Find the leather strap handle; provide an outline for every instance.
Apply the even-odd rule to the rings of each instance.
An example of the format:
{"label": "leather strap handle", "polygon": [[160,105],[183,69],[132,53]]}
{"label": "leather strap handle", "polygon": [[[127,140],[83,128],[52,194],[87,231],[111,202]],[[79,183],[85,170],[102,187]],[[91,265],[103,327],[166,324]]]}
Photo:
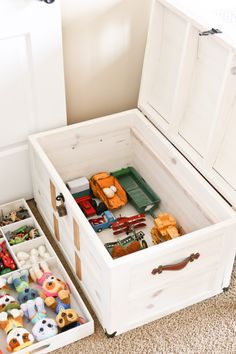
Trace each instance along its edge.
{"label": "leather strap handle", "polygon": [[180,270],[187,266],[188,264],[188,263],[192,262],[200,257],[200,254],[198,253],[194,253],[182,261],[178,263],[170,265],[166,265],[162,266],[162,265],[157,268],[154,268],[152,271],[152,273],[153,275],[160,274],[164,271],[173,271]]}

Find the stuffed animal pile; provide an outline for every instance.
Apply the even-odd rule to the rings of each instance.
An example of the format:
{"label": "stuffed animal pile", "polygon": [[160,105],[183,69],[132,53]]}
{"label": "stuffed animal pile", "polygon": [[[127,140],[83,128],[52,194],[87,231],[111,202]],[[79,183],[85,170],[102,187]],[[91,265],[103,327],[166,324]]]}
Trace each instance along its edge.
{"label": "stuffed animal pile", "polygon": [[[70,329],[85,323],[86,322],[71,306],[69,286],[62,280],[56,277],[51,271],[46,262],[40,262],[33,265],[31,269],[18,272],[14,272],[7,280],[0,277],[0,328],[5,332],[7,345],[6,347],[9,352],[17,352],[31,345],[36,341],[40,342],[56,335],[58,331],[63,332]],[[49,317],[46,310],[45,305],[53,311],[56,315],[55,319]],[[24,326],[24,320],[32,325],[31,334]],[[29,279],[29,274],[36,285],[32,288]],[[12,291],[17,294],[17,298],[9,293]]]}

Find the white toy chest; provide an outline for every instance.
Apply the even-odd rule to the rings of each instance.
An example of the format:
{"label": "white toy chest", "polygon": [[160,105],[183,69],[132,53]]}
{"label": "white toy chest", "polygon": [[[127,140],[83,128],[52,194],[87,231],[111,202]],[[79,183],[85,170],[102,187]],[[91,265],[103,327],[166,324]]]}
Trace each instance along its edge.
{"label": "white toy chest", "polygon": [[[236,141],[234,137],[236,129],[236,75],[235,38],[231,37],[227,3],[223,2],[216,8],[207,7],[207,2],[201,4],[205,10],[192,2],[188,2],[189,9],[182,6],[187,2],[155,0],[153,5],[138,106],[136,109],[38,134],[30,137],[31,157],[35,200],[41,213],[63,252],[108,336],[121,333],[220,293],[229,286],[236,249],[236,214],[233,209],[236,205]],[[109,233],[96,234],[66,187],[66,182],[82,176],[90,177],[101,171],[114,171],[132,165],[161,198],[160,210],[173,214],[184,229],[185,236],[153,246],[149,236],[147,249],[113,260],[102,244],[113,240]],[[68,216],[58,217],[56,197],[61,193],[64,197]],[[159,266],[180,264],[180,271],[168,271],[154,275],[151,271]],[[199,258],[189,263],[191,254],[200,254]],[[133,209],[128,206],[126,211],[132,215]]]}

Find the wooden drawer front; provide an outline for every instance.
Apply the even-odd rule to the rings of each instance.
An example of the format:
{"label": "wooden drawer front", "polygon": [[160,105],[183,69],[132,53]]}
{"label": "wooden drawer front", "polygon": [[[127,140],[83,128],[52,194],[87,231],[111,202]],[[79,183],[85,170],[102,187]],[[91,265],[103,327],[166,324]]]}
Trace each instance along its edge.
{"label": "wooden drawer front", "polygon": [[160,288],[154,289],[144,294],[135,297],[135,296],[129,298],[129,309],[128,313],[130,317],[129,321],[134,321],[145,320],[145,318],[158,318],[175,311],[195,303],[213,294],[212,293],[212,288],[214,288],[215,280],[217,276],[215,269],[213,268],[207,272],[203,272],[191,278],[187,278],[185,277],[178,281],[171,282]]}
{"label": "wooden drawer front", "polygon": [[[158,255],[148,259],[144,262],[134,265],[132,268],[130,276],[130,293],[139,293],[148,289],[156,288],[160,289],[167,283],[174,283],[178,279],[184,278],[188,277],[190,279],[202,270],[206,271],[210,268],[215,267],[215,269],[218,267],[222,259],[223,243],[223,237],[222,233],[214,234],[210,235],[204,235],[204,238],[199,237],[198,241],[189,245],[181,247],[181,240],[177,243],[175,248],[171,247],[171,252],[169,249],[159,257]],[[175,265],[180,263],[187,259],[190,255],[199,253],[199,258],[187,263],[182,269],[176,270],[165,270],[160,274],[152,274],[153,270],[161,266],[171,265]]]}

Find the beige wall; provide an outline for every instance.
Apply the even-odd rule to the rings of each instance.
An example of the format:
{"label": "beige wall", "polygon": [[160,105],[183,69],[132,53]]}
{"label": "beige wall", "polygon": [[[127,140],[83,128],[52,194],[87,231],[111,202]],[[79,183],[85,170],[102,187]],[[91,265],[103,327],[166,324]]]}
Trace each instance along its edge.
{"label": "beige wall", "polygon": [[63,28],[63,40],[68,120],[72,123],[136,107],[141,74],[151,0],[61,0],[62,4]]}

